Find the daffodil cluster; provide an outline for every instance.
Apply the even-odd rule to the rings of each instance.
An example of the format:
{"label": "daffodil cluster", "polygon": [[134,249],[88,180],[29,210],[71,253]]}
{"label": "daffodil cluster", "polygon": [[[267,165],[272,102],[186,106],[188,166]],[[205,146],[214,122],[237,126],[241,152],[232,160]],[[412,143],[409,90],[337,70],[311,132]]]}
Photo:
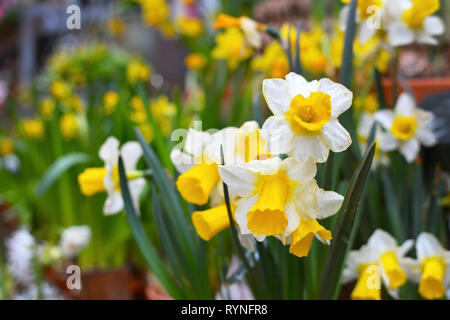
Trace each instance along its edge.
{"label": "daffodil cluster", "polygon": [[[296,73],[289,73],[285,79],[266,79],[263,83],[263,93],[270,110],[275,114],[266,120],[260,130],[255,122],[247,122],[240,128],[226,128],[212,134],[190,129],[184,142],[183,152],[178,147],[172,151],[172,161],[182,174],[178,177],[176,185],[182,196],[186,201],[199,205],[206,205],[211,195],[211,205],[215,208],[193,214],[193,221],[197,231],[203,239],[208,240],[230,224],[223,198],[222,182],[230,188],[234,218],[242,235],[251,236],[260,241],[269,236],[275,236],[284,244],[290,244],[289,252],[301,258],[308,255],[314,236],[327,245],[332,238],[331,232],[319,224],[318,220],[326,218],[336,213],[342,204],[343,197],[335,192],[322,190],[314,179],[317,171],[316,162],[326,162],[330,150],[337,152],[345,151],[352,142],[348,133],[338,122],[337,117],[351,106],[352,93],[343,86],[326,79],[309,82]],[[224,165],[220,156],[221,147],[224,155]]]}

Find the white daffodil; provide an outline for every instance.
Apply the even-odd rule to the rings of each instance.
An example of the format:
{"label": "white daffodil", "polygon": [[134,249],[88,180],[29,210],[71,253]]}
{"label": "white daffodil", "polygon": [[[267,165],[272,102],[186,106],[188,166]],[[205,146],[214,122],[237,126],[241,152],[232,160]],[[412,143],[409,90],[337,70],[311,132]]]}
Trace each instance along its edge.
{"label": "white daffodil", "polygon": [[315,80],[309,83],[301,76],[292,72],[286,75],[286,79],[264,79],[263,84],[263,93],[267,103],[274,115],[268,118],[262,126],[262,135],[268,145],[268,151],[273,154],[289,154],[301,162],[306,162],[310,156],[315,162],[326,162],[330,149],[334,152],[340,152],[346,150],[351,145],[351,139],[349,134],[336,118],[351,106],[353,94],[347,88],[328,79]]}
{"label": "white daffodil", "polygon": [[260,242],[267,236],[280,236],[283,243],[290,243],[290,252],[300,257],[308,255],[311,244],[314,236],[318,237],[321,241],[326,242],[331,239],[331,233],[319,224],[316,220],[325,218],[337,212],[341,205],[343,197],[337,193],[320,189],[314,179],[316,172],[316,164],[310,159],[303,164],[292,158],[288,158],[282,161],[279,157],[262,160],[256,160],[241,164],[219,166],[220,177],[240,199],[236,203],[235,217],[242,233],[254,235]]}
{"label": "white daffodil", "polygon": [[62,234],[60,241],[60,248],[63,255],[65,257],[71,258],[77,256],[84,247],[90,242],[91,236],[91,230],[89,226],[85,225],[78,226],[72,226],[65,229]]}
{"label": "white daffodil", "polygon": [[[221,145],[223,149],[225,163],[242,163],[252,160],[270,156],[264,148],[265,143],[261,136],[258,124],[252,120],[244,123],[240,128],[230,127],[211,134],[190,129],[186,137],[183,151],[177,148],[172,149],[171,158],[178,171],[182,172],[176,183],[179,192],[186,201],[200,205],[207,204],[209,197],[211,201],[211,209],[193,212],[192,219],[195,228],[198,234],[203,240],[208,241],[218,233],[230,225],[227,209],[224,201],[223,184],[219,176],[218,167],[221,163]],[[252,241],[243,237],[242,242],[247,248],[251,248]],[[231,207],[233,215],[235,210],[235,196],[231,195]]]}
{"label": "white daffodil", "polygon": [[404,46],[416,42],[433,45],[437,45],[438,41],[434,37],[444,34],[445,29],[444,25],[441,18],[431,15],[440,9],[440,0],[431,0],[427,1],[419,0],[396,0],[387,6],[390,13],[396,20],[388,26],[388,33],[389,41],[392,46]]}
{"label": "white daffodil", "polygon": [[383,230],[377,229],[369,239],[367,245],[363,245],[359,250],[355,250],[350,252],[346,262],[346,266],[343,272],[342,282],[345,283],[353,280],[358,279],[357,283],[351,295],[351,299],[362,300],[381,300],[381,279],[387,290],[393,297],[398,298],[398,288],[407,282],[407,274],[403,267],[406,262],[405,254],[413,247],[413,240],[406,240],[401,246],[398,246],[396,240],[389,234]]}
{"label": "white daffodil", "polygon": [[107,198],[104,204],[103,210],[105,215],[109,215],[117,213],[123,209],[124,205],[123,199],[121,193],[118,165],[119,154],[121,155],[124,163],[124,167],[129,184],[129,189],[135,208],[139,213],[139,197],[145,185],[144,173],[136,169],[137,162],[143,153],[142,149],[138,142],[133,141],[124,143],[119,151],[119,141],[114,137],[109,137],[101,147],[99,151],[99,156],[104,162],[105,166],[100,168],[87,168],[78,176],[78,180],[81,190],[84,195],[90,196],[103,191],[107,191]]}
{"label": "white daffodil", "polygon": [[408,259],[408,275],[412,281],[419,283],[419,294],[426,299],[439,299],[443,297],[447,289],[450,285],[450,251],[445,250],[433,234],[422,232],[418,237],[416,243],[416,252],[417,260]]}
{"label": "white daffodil", "polygon": [[[387,17],[386,2],[388,0],[360,0],[357,2],[356,15],[355,19],[358,24],[357,38],[360,43],[365,43],[375,35],[380,28],[388,23]],[[345,31],[349,12],[349,5],[347,5],[342,8],[339,16],[340,26],[341,30]],[[351,0],[341,0],[345,3],[349,3]]]}
{"label": "white daffodil", "polygon": [[221,163],[221,146],[223,149],[225,163],[239,163],[256,159],[263,156],[269,156],[264,147],[265,142],[262,138],[257,122],[251,121],[243,124],[240,128],[230,127],[223,129],[212,134],[191,129],[190,128],[184,142],[183,152],[178,148],[174,148],[171,153],[171,159],[178,171],[182,173],[178,178],[176,184],[179,191],[182,196],[186,201],[199,205],[203,205],[207,203],[210,196],[212,206],[223,203],[223,196],[222,183],[219,176],[218,167]]}
{"label": "white daffodil", "polygon": [[385,166],[390,164],[387,154],[380,149],[380,139],[382,135],[382,132],[380,127],[375,121],[374,115],[365,111],[363,111],[360,118],[357,129],[357,136],[362,150],[366,150],[368,146],[367,144],[373,124],[375,123],[375,134],[374,141],[376,142],[376,146],[373,161],[370,169],[375,170],[380,164]]}
{"label": "white daffodil", "polygon": [[384,151],[390,151],[398,149],[408,162],[412,162],[416,159],[420,149],[420,144],[429,147],[436,144],[437,140],[433,132],[428,127],[432,119],[432,113],[418,108],[413,98],[408,93],[402,93],[397,102],[394,111],[385,109],[379,111],[375,114],[375,118],[387,132],[383,133],[380,138],[380,149]]}
{"label": "white daffodil", "polygon": [[265,30],[265,26],[245,16],[237,17],[233,17],[226,14],[220,13],[214,23],[214,29],[219,29],[229,27],[238,27],[244,32],[245,40],[249,45],[256,49],[260,49],[262,45],[262,37],[260,31]]}

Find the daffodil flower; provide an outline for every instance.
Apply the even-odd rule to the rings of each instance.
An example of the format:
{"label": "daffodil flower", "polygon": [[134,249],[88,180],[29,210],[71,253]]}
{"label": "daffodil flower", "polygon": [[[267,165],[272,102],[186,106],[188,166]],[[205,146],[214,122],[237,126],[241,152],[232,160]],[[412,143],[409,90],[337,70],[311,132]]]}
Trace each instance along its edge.
{"label": "daffodil flower", "polygon": [[[254,120],[245,123],[239,128],[229,127],[212,134],[190,129],[186,137],[183,151],[177,148],[172,149],[171,158],[177,170],[182,173],[178,178],[176,184],[181,195],[186,201],[200,205],[206,204],[210,198],[211,208],[207,210],[193,212],[192,219],[195,228],[198,234],[203,240],[208,241],[221,231],[228,227],[230,223],[226,206],[224,201],[223,184],[219,176],[218,167],[221,163],[221,146],[224,152],[225,163],[242,163],[256,159],[270,156],[264,148],[264,142],[261,136],[258,124]],[[234,201],[236,196],[232,195],[231,206],[233,215],[236,207]]]}
{"label": "daffodil flower", "polygon": [[84,195],[90,196],[100,192],[107,191],[107,198],[104,204],[103,211],[105,215],[109,215],[118,213],[124,208],[124,204],[121,192],[118,165],[119,154],[122,156],[127,178],[129,182],[130,193],[135,207],[139,213],[139,197],[145,184],[144,172],[136,170],[136,165],[143,152],[138,142],[133,141],[124,143],[119,151],[119,141],[114,137],[109,137],[101,147],[99,151],[99,156],[104,162],[104,167],[98,168],[87,168],[78,176],[78,180],[81,190]]}
{"label": "daffodil flower", "polygon": [[238,17],[238,18],[230,16],[226,14],[220,13],[214,23],[214,29],[219,29],[231,27],[238,27],[244,32],[245,40],[249,45],[256,49],[261,48],[262,44],[262,38],[260,32],[265,30],[265,25],[259,23],[245,16]]}
{"label": "daffodil flower", "polygon": [[418,237],[416,243],[416,251],[417,261],[409,258],[406,265],[408,269],[408,275],[413,282],[419,283],[419,294],[426,299],[439,299],[443,297],[447,288],[450,286],[450,251],[445,250],[433,234],[422,232]]}
{"label": "daffodil flower", "polygon": [[381,151],[380,146],[380,141],[382,134],[382,132],[379,124],[375,122],[374,114],[364,111],[361,114],[357,129],[357,137],[360,144],[362,150],[366,150],[368,146],[367,144],[371,131],[373,124],[375,123],[375,135],[374,140],[376,143],[376,147],[372,164],[370,169],[375,170],[380,164],[385,166],[389,165],[390,161],[388,156],[386,152]]}
{"label": "daffodil flower", "polygon": [[418,108],[413,98],[406,93],[402,93],[397,102],[394,111],[385,109],[377,112],[374,117],[386,131],[380,138],[380,149],[383,151],[390,151],[398,149],[408,162],[412,162],[416,159],[420,149],[420,144],[429,147],[436,144],[437,140],[433,132],[428,127],[432,119],[432,113]]}
{"label": "daffodil flower", "polygon": [[364,245],[358,250],[351,251],[346,262],[346,266],[343,272],[342,282],[345,283],[353,280],[358,279],[355,287],[351,294],[351,298],[357,300],[381,300],[381,280],[391,296],[398,299],[398,288],[407,282],[407,275],[404,264],[406,260],[405,255],[413,247],[413,240],[406,240],[401,246],[398,246],[396,240],[389,234],[383,230],[377,229],[371,236],[366,245]]}
{"label": "daffodil flower", "polygon": [[[381,25],[385,25],[387,23],[386,6],[386,0],[359,0],[357,3],[356,20],[358,27],[357,38],[360,43],[365,43],[374,36]],[[339,17],[341,30],[345,30],[349,11],[349,5],[343,7],[340,13]],[[351,0],[343,0],[341,1],[348,4]]]}
{"label": "daffodil flower", "polygon": [[73,226],[69,227],[63,231],[60,241],[60,248],[63,256],[70,258],[74,257],[79,254],[84,247],[90,242],[91,236],[91,230],[89,226],[85,225],[78,226]]}
{"label": "daffodil flower", "polygon": [[334,152],[340,152],[346,150],[352,142],[349,134],[336,118],[351,106],[353,94],[347,88],[328,79],[315,80],[311,82],[306,81],[303,77],[293,72],[286,75],[286,79],[264,79],[263,84],[263,94],[270,109],[274,115],[268,118],[263,125],[262,130],[263,138],[267,140],[269,152],[273,154],[289,154],[301,162],[306,162],[310,156],[315,162],[326,162],[330,149]]}
{"label": "daffodil flower", "polygon": [[390,12],[396,19],[388,26],[388,33],[389,41],[392,46],[404,46],[416,42],[433,45],[437,45],[437,41],[435,37],[443,34],[445,30],[444,24],[440,18],[431,14],[435,13],[440,7],[440,0],[434,0],[427,1],[419,0],[411,0],[399,1],[388,1],[391,2],[388,6]]}
{"label": "daffodil flower", "polygon": [[326,243],[331,239],[331,233],[318,223],[316,219],[322,219],[330,216],[337,212],[341,205],[343,197],[337,193],[320,189],[314,179],[317,170],[315,162],[311,160],[301,163],[291,157],[284,160],[276,157],[264,160],[255,160],[244,164],[228,165],[223,165],[219,167],[220,176],[234,194],[242,198],[236,202],[235,218],[243,235],[251,234],[260,242],[267,236],[278,236],[284,244],[290,243],[290,252],[300,257],[308,255],[314,236]]}

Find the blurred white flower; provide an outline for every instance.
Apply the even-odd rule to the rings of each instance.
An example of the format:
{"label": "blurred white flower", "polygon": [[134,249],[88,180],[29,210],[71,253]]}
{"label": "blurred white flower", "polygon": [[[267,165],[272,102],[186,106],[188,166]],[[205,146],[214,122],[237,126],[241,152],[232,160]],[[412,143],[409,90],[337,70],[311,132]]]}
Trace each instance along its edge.
{"label": "blurred white flower", "polygon": [[33,261],[36,245],[35,239],[27,229],[19,229],[13,233],[11,237],[6,240],[7,258],[7,267],[16,282],[26,285],[30,284],[35,278],[33,265]]}
{"label": "blurred white flower", "polygon": [[375,118],[386,131],[380,136],[379,143],[381,151],[392,151],[398,149],[408,162],[413,162],[417,157],[420,150],[420,144],[429,147],[436,144],[437,140],[434,134],[428,126],[432,120],[433,113],[417,108],[415,101],[408,93],[402,93],[397,101],[394,111],[386,109],[378,111],[375,115]]}
{"label": "blurred white flower", "polygon": [[77,256],[84,247],[87,246],[90,241],[91,237],[91,230],[89,226],[85,225],[78,226],[72,226],[65,229],[61,237],[60,242],[60,246],[63,256],[70,258]]}

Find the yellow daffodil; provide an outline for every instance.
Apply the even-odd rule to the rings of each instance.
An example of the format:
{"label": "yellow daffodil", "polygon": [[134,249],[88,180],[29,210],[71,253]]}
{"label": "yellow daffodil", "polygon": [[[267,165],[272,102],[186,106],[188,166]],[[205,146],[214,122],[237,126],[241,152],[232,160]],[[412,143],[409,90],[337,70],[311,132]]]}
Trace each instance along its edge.
{"label": "yellow daffodil", "polygon": [[72,113],[65,113],[60,119],[60,127],[63,137],[67,139],[71,139],[77,136],[79,132],[79,122],[76,115]]}
{"label": "yellow daffodil", "polygon": [[168,136],[172,129],[172,120],[176,112],[176,105],[170,102],[167,96],[162,95],[151,101],[149,106],[151,114],[159,126],[161,132],[164,136]]}
{"label": "yellow daffodil", "polygon": [[198,18],[186,16],[181,16],[175,19],[175,27],[178,33],[184,36],[193,38],[196,37],[200,36],[203,32],[204,31],[203,24],[202,20]]}
{"label": "yellow daffodil", "polygon": [[351,106],[353,94],[347,88],[328,79],[315,80],[309,83],[301,76],[292,72],[286,75],[286,79],[264,79],[263,84],[263,94],[269,107],[274,115],[268,118],[263,125],[262,134],[268,144],[268,150],[273,154],[289,154],[301,162],[306,162],[310,156],[317,162],[326,162],[330,149],[334,152],[340,152],[346,150],[352,142],[349,134],[336,118]]}
{"label": "yellow daffodil", "polygon": [[[360,43],[364,43],[374,36],[381,26],[387,23],[387,15],[386,2],[390,0],[359,0],[357,3],[357,11],[356,20],[358,23],[358,27],[357,38]],[[343,7],[339,17],[340,19],[341,29],[345,30],[348,15],[349,11],[349,5]],[[348,4],[351,1],[347,0],[343,0],[341,1]]]}
{"label": "yellow daffodil", "polygon": [[119,96],[116,92],[112,91],[107,91],[103,97],[103,111],[105,115],[109,115],[114,112],[116,108],[119,101]]}
{"label": "yellow daffodil", "polygon": [[150,71],[149,67],[143,63],[135,60],[133,60],[128,64],[126,72],[127,74],[127,79],[129,83],[133,85],[138,81],[142,81],[144,82],[149,80],[151,72]]}
{"label": "yellow daffodil", "polygon": [[45,130],[43,122],[39,119],[31,119],[27,120],[22,120],[19,124],[19,128],[23,135],[29,138],[36,139],[40,139],[43,137]]}
{"label": "yellow daffodil", "polygon": [[125,26],[124,22],[118,17],[113,17],[107,21],[107,26],[109,31],[114,35],[118,37],[122,37],[124,35],[126,27]]}
{"label": "yellow daffodil", "polygon": [[192,70],[200,70],[204,68],[207,62],[207,61],[206,57],[202,54],[198,53],[191,53],[184,60],[186,67]]}
{"label": "yellow daffodil", "polygon": [[346,262],[346,266],[343,272],[342,282],[345,283],[357,279],[356,285],[350,297],[355,300],[381,300],[381,280],[391,296],[398,299],[398,288],[406,283],[407,279],[406,266],[407,262],[406,253],[411,249],[414,244],[412,240],[408,240],[398,247],[396,240],[389,234],[383,230],[377,229],[368,240],[367,245],[363,245],[359,250],[351,251]]}
{"label": "yellow daffodil", "polygon": [[101,147],[99,151],[99,157],[104,161],[105,167],[86,168],[78,177],[78,181],[82,193],[87,196],[91,196],[97,193],[107,191],[107,198],[104,204],[103,211],[105,215],[115,214],[121,211],[124,205],[121,193],[118,165],[119,154],[123,158],[126,175],[129,182],[130,193],[134,204],[135,209],[139,211],[139,196],[144,188],[145,182],[142,171],[137,171],[136,166],[139,159],[142,155],[142,149],[137,141],[126,142],[119,150],[119,141],[114,137],[109,137]]}
{"label": "yellow daffodil", "polygon": [[231,192],[242,198],[236,202],[235,217],[242,233],[253,235],[258,241],[262,241],[266,236],[280,236],[282,243],[290,243],[290,253],[300,257],[308,255],[314,236],[323,242],[328,244],[331,239],[331,233],[320,225],[317,221],[335,214],[341,205],[343,197],[336,193],[320,189],[315,181],[316,167],[315,162],[311,160],[302,163],[292,158],[282,159],[275,157],[264,160],[255,160],[244,164],[224,165],[219,167],[220,176],[229,187]]}
{"label": "yellow daffodil", "polygon": [[227,64],[230,69],[235,69],[240,62],[245,60],[249,58],[252,53],[252,48],[245,43],[243,34],[239,28],[232,27],[230,28],[226,28],[224,32],[220,33],[216,36],[216,47],[213,49],[212,54],[213,58],[220,60],[222,59],[227,61]]}
{"label": "yellow daffodil", "polygon": [[438,42],[435,37],[443,34],[445,30],[444,24],[440,18],[432,15],[440,9],[440,0],[432,0],[428,1],[416,0],[405,0],[407,1],[402,1],[396,6],[391,6],[391,14],[396,20],[390,24],[388,29],[389,43],[393,46],[404,46],[416,42],[433,45],[437,45]]}
{"label": "yellow daffodil", "polygon": [[417,260],[410,259],[409,257],[407,266],[409,270],[409,274],[412,281],[419,283],[419,294],[426,299],[441,299],[444,295],[446,290],[450,285],[450,251],[445,250],[434,235],[423,231],[417,238],[416,247],[416,252]]}
{"label": "yellow daffodil", "polygon": [[432,113],[418,108],[413,98],[408,93],[402,93],[398,99],[394,111],[390,110],[380,110],[375,114],[375,118],[386,131],[380,138],[380,148],[384,151],[390,151],[398,149],[408,162],[412,162],[416,159],[420,149],[420,144],[429,147],[437,143],[437,139],[431,129],[428,127],[432,119]]}
{"label": "yellow daffodil", "polygon": [[57,99],[61,100],[69,96],[71,92],[71,90],[68,84],[62,81],[58,80],[56,81],[55,81],[51,84],[50,89],[51,94]]}
{"label": "yellow daffodil", "polygon": [[0,138],[0,156],[3,156],[14,153],[14,144],[12,140],[7,138]]}
{"label": "yellow daffodil", "polygon": [[51,118],[53,114],[55,107],[55,101],[51,98],[46,98],[40,103],[39,107],[39,111],[43,118],[47,120]]}
{"label": "yellow daffodil", "polygon": [[226,14],[221,13],[217,17],[214,23],[214,29],[231,28],[229,27],[239,28],[243,31],[246,43],[256,49],[261,48],[262,42],[260,31],[264,31],[266,28],[266,26],[255,21],[245,16],[238,17],[233,17]]}
{"label": "yellow daffodil", "polygon": [[282,78],[288,73],[290,68],[288,59],[281,45],[278,41],[272,41],[264,50],[263,55],[253,58],[252,63],[252,68],[255,70],[262,71],[266,76],[274,78]]}

